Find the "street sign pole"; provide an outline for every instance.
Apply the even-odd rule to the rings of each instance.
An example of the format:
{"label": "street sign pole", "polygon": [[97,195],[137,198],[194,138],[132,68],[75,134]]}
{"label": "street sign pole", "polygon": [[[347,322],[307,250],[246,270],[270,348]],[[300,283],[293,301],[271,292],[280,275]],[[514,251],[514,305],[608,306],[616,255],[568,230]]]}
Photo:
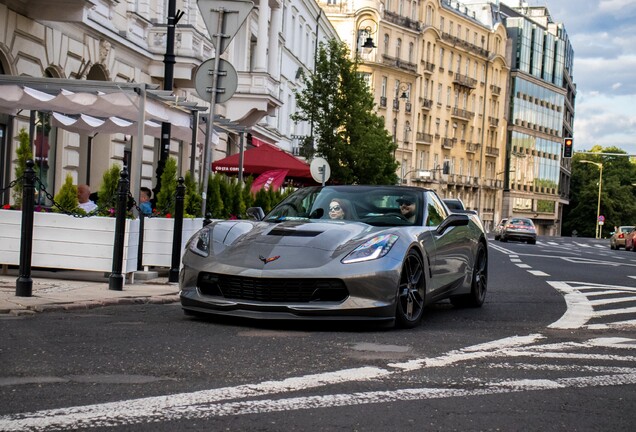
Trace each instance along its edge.
{"label": "street sign pole", "polygon": [[[206,205],[209,179],[212,157],[212,139],[214,131],[215,106],[217,101],[219,70],[221,60],[220,56],[224,52],[236,33],[247,17],[254,5],[252,1],[238,0],[197,0],[200,10],[216,51],[212,72],[212,85],[210,89],[210,108],[208,121],[206,125],[206,134],[204,150],[204,160],[202,194],[202,217],[206,220]],[[226,22],[229,16],[231,20],[226,29]]]}

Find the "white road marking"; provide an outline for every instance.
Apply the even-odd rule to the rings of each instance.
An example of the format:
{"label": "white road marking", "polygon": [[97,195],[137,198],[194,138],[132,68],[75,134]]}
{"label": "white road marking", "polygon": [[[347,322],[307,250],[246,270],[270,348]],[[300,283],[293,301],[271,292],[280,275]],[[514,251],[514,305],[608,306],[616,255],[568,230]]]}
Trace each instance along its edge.
{"label": "white road marking", "polygon": [[528,268],[533,268],[529,265],[525,264],[516,264],[519,268],[523,268],[527,269]]}
{"label": "white road marking", "polygon": [[522,260],[517,258],[513,259],[511,257],[510,261],[513,263],[518,263],[522,262]]}
{"label": "white road marking", "polygon": [[612,348],[636,348],[636,340],[625,338],[601,338],[580,342],[569,342],[532,345],[545,338],[541,333],[525,336],[515,336],[455,350],[439,357],[419,359],[404,363],[387,364],[394,372],[381,368],[367,367],[265,382],[256,384],[116,402],[0,416],[0,429],[7,432],[25,430],[38,431],[65,430],[94,427],[125,426],[152,422],[190,420],[197,418],[204,418],[348,406],[390,402],[474,396],[562,388],[579,388],[636,384],[636,373],[635,369],[596,369],[604,375],[550,379],[519,379],[487,382],[472,378],[466,382],[467,388],[421,388],[320,395],[276,399],[252,400],[247,398],[305,390],[348,382],[387,378],[393,374],[421,368],[450,366],[460,362],[473,361],[483,365],[482,358],[520,357],[599,360],[632,363],[636,361],[636,357],[607,354],[589,354],[565,351],[597,347]]}
{"label": "white road marking", "polygon": [[[566,313],[557,321],[549,325],[548,328],[572,329],[585,327],[591,329],[602,329],[606,328],[631,327],[636,321],[631,320],[616,322],[587,324],[592,318],[609,317],[629,313],[636,313],[636,307],[603,309],[603,307],[622,302],[633,302],[636,298],[636,288],[589,283],[573,282],[561,282],[549,281],[548,283],[564,295],[567,306]],[[590,298],[609,295],[610,293],[614,297],[590,300]]]}
{"label": "white road marking", "polygon": [[538,270],[528,270],[528,272],[536,276],[550,276],[550,275],[542,271]]}
{"label": "white road marking", "polygon": [[628,277],[631,278],[636,279],[636,276],[629,275]]}

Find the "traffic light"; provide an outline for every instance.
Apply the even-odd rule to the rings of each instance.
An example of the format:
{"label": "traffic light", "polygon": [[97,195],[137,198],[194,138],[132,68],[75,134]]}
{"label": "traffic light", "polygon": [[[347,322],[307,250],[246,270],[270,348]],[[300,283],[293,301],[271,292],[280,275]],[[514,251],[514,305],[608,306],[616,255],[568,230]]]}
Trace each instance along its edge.
{"label": "traffic light", "polygon": [[564,140],[564,144],[563,157],[566,158],[570,158],[572,157],[573,149],[573,139],[571,138],[565,138]]}

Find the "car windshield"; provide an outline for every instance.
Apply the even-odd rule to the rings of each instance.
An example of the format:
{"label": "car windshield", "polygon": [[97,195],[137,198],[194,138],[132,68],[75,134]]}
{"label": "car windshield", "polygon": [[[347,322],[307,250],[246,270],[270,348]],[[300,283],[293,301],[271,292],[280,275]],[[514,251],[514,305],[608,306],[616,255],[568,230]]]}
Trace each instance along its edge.
{"label": "car windshield", "polygon": [[392,186],[327,186],[325,187],[309,187],[298,189],[274,207],[264,220],[270,222],[278,222],[290,220],[310,220],[344,222],[348,221],[361,222],[376,226],[393,226],[416,225],[421,224],[424,198],[424,189]]}

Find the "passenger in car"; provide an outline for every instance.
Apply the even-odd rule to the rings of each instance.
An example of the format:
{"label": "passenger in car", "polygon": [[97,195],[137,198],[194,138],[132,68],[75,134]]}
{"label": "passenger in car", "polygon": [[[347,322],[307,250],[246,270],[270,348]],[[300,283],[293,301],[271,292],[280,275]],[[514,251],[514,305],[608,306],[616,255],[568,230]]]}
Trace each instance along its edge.
{"label": "passenger in car", "polygon": [[348,203],[344,200],[339,198],[335,198],[330,201],[329,207],[329,215],[330,219],[350,219],[351,217],[350,211]]}

